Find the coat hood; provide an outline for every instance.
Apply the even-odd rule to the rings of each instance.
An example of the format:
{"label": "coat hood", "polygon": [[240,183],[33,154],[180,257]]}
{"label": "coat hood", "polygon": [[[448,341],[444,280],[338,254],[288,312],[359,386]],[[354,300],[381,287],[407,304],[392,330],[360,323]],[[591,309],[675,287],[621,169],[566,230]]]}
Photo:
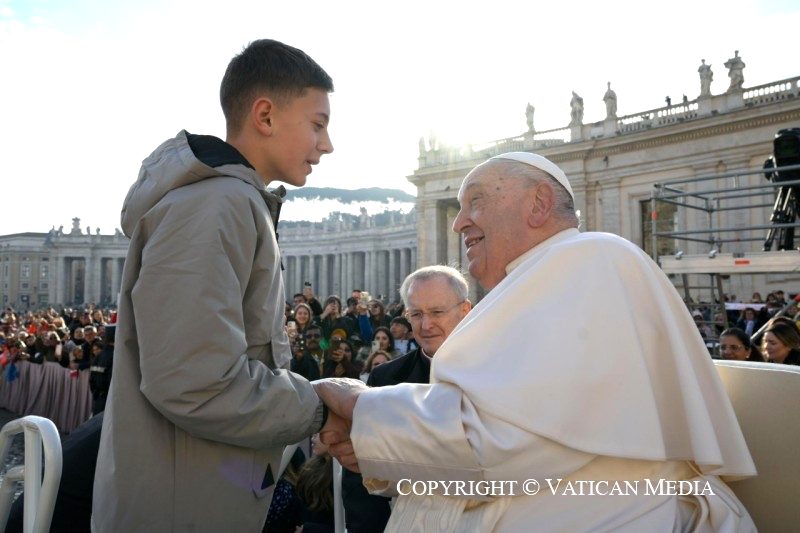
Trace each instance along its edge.
{"label": "coat hood", "polygon": [[237,178],[252,185],[261,192],[276,224],[280,206],[285,189],[281,187],[274,193],[267,191],[266,186],[251,165],[234,147],[215,137],[194,135],[182,130],[176,137],[163,143],[148,157],[143,161],[137,180],[130,188],[123,204],[121,215],[121,227],[126,236],[131,237],[139,220],[167,194],[174,189],[210,178],[224,176]]}

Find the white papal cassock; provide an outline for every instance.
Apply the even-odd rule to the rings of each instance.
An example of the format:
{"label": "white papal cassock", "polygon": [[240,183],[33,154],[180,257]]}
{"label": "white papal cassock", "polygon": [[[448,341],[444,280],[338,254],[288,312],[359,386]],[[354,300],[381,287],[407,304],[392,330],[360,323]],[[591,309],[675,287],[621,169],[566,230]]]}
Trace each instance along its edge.
{"label": "white papal cassock", "polygon": [[[386,531],[745,531],[755,529],[748,514],[719,476],[741,477],[755,475],[755,469],[731,406],[696,327],[674,288],[656,264],[635,245],[614,235],[569,229],[549,238],[507,266],[507,276],[465,318],[435,354],[430,385],[407,384],[365,391],[356,403],[352,439],[366,485],[373,489],[394,488],[398,480],[497,480],[518,482],[514,497],[399,496]],[[640,482],[638,491],[624,495],[575,495],[563,489],[578,482],[609,481],[596,487],[612,487],[614,481]],[[680,496],[670,494],[669,480],[696,480],[700,488],[710,487],[714,495]],[[537,495],[524,495],[521,484],[535,478],[542,486]],[[563,480],[553,492],[546,480]],[[646,490],[662,481],[663,490]]]}

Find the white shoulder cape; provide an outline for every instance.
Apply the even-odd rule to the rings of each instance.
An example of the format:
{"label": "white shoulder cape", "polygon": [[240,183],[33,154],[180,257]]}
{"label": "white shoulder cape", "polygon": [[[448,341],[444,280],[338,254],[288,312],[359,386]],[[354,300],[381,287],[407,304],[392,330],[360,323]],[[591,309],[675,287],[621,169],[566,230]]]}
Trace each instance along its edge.
{"label": "white shoulder cape", "polygon": [[474,308],[439,349],[433,361],[431,382],[449,382],[460,388],[478,408],[526,430],[586,453],[633,459],[694,461],[704,474],[739,476],[755,475],[755,468],[733,411],[700,334],[674,287],[656,264],[640,248],[617,236],[600,233],[580,233],[573,228],[548,239],[514,262],[507,277]]}

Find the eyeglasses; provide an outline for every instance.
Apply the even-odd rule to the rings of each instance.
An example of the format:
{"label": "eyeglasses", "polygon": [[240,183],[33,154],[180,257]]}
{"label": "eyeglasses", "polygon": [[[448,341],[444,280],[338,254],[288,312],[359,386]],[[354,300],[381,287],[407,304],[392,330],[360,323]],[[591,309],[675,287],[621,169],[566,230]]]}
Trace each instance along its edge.
{"label": "eyeglasses", "polygon": [[305,333],[305,338],[310,339],[317,339],[321,338],[321,334],[317,333],[307,333],[306,335]]}
{"label": "eyeglasses", "polygon": [[443,309],[433,309],[429,311],[425,311],[410,309],[406,311],[406,318],[411,322],[420,323],[426,314],[431,320],[438,320],[445,316],[446,314],[465,302],[465,299],[447,308]]}
{"label": "eyeglasses", "polygon": [[741,345],[729,345],[721,344],[720,347],[721,351],[740,351],[745,349],[745,347]]}

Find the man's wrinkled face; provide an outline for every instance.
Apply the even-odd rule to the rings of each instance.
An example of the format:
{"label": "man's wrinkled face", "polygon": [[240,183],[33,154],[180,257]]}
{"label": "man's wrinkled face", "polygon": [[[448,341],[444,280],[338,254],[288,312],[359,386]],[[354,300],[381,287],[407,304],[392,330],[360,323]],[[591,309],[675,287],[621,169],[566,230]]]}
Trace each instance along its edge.
{"label": "man's wrinkled face", "polygon": [[441,276],[413,281],[408,289],[406,317],[411,324],[414,338],[428,357],[433,356],[452,331],[471,309],[471,305],[468,300],[462,300],[445,278]]}
{"label": "man's wrinkled face", "polygon": [[453,230],[461,234],[469,264],[469,272],[485,289],[490,289],[497,285],[506,275],[505,269],[508,264],[526,251],[519,238],[527,228],[528,202],[529,189],[525,179],[507,176],[502,163],[487,163],[477,167],[465,178],[458,195],[461,208],[453,223]]}

